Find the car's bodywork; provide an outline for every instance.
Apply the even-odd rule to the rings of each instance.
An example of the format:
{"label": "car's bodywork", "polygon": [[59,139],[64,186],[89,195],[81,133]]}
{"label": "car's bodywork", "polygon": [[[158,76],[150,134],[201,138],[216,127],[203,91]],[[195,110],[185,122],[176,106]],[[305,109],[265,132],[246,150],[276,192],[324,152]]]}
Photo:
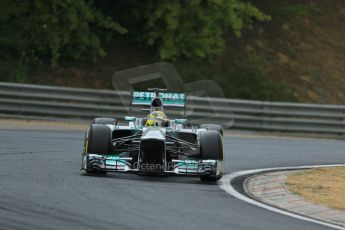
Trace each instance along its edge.
{"label": "car's bodywork", "polygon": [[[186,118],[165,120],[160,126],[155,126],[145,127],[146,118],[138,118],[130,116],[125,118],[127,125],[119,125],[116,120],[104,122],[93,122],[96,124],[91,124],[86,133],[84,148],[82,155],[82,169],[88,172],[127,172],[147,174],[155,174],[164,175],[168,174],[192,176],[199,176],[202,180],[213,181],[219,180],[223,173],[223,149],[222,136],[220,132],[203,128],[192,127],[186,128]],[[132,96],[131,105],[151,105],[150,111],[152,111],[152,102],[156,97],[162,101],[164,108],[169,106],[185,108],[185,94],[168,93],[155,89],[154,92],[131,92]],[[103,139],[107,139],[103,145],[109,144],[107,148],[99,149],[95,142],[102,143]],[[213,149],[218,153],[212,154],[209,149]],[[104,138],[94,136],[96,135],[104,135]],[[93,152],[97,150],[102,152]]]}

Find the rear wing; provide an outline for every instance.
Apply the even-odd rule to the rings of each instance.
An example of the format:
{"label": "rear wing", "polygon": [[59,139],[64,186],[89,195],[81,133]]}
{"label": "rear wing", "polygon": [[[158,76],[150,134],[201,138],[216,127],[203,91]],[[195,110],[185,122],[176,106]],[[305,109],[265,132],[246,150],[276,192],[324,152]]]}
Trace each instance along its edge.
{"label": "rear wing", "polygon": [[130,110],[130,114],[132,114],[132,106],[135,105],[144,105],[151,106],[152,100],[157,97],[161,99],[163,106],[164,107],[168,107],[183,108],[184,110],[184,118],[186,118],[186,94],[184,93],[178,93],[166,92],[165,90],[161,89],[148,89],[151,91],[131,91],[131,99]]}
{"label": "rear wing", "polygon": [[[164,107],[179,107],[184,108],[186,105],[186,94],[182,93],[161,92],[158,92],[158,97],[161,98]],[[152,100],[156,97],[156,92],[142,91],[132,91],[132,95],[131,105],[151,105]]]}

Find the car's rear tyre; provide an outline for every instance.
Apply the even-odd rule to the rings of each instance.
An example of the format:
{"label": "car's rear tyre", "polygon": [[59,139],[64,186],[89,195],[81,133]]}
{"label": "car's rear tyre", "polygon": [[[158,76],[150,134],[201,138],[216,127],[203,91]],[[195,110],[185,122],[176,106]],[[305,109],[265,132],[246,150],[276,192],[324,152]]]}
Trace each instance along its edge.
{"label": "car's rear tyre", "polygon": [[113,125],[117,124],[117,119],[113,118],[95,118],[92,122],[92,124],[108,124]]}
{"label": "car's rear tyre", "polygon": [[221,125],[215,124],[202,124],[201,123],[200,128],[208,129],[206,130],[212,130],[220,132],[223,137],[223,129]]}
{"label": "car's rear tyre", "polygon": [[[88,134],[86,146],[86,153],[103,154],[107,154],[109,153],[111,137],[111,130],[108,126],[99,124],[91,124],[88,131]],[[87,167],[86,171],[87,173],[102,174],[106,174],[106,172],[95,169],[88,169]]]}
{"label": "car's rear tyre", "polygon": [[[204,131],[200,133],[200,148],[201,158],[205,160],[215,160],[222,161],[223,159],[223,142],[222,137],[219,131],[211,130],[207,130],[209,131]],[[200,180],[204,182],[215,182],[221,179],[222,175],[206,175],[204,176],[200,176]]]}

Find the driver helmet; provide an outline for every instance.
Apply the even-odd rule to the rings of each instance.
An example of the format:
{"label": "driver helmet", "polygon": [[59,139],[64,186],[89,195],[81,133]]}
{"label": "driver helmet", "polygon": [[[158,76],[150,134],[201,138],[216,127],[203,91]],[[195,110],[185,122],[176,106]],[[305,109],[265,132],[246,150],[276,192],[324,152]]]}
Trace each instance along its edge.
{"label": "driver helmet", "polygon": [[166,115],[161,111],[152,111],[148,116],[145,126],[162,126],[164,121],[165,120],[167,119]]}

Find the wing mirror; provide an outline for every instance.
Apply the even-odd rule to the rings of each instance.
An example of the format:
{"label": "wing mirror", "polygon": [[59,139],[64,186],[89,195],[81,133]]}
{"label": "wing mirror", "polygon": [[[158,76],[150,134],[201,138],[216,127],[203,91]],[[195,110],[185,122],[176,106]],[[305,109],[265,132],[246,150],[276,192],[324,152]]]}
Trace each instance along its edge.
{"label": "wing mirror", "polygon": [[175,119],[175,123],[177,124],[180,124],[185,125],[187,123],[187,119]]}
{"label": "wing mirror", "polygon": [[125,121],[131,122],[135,122],[136,121],[136,117],[126,116],[125,117]]}

